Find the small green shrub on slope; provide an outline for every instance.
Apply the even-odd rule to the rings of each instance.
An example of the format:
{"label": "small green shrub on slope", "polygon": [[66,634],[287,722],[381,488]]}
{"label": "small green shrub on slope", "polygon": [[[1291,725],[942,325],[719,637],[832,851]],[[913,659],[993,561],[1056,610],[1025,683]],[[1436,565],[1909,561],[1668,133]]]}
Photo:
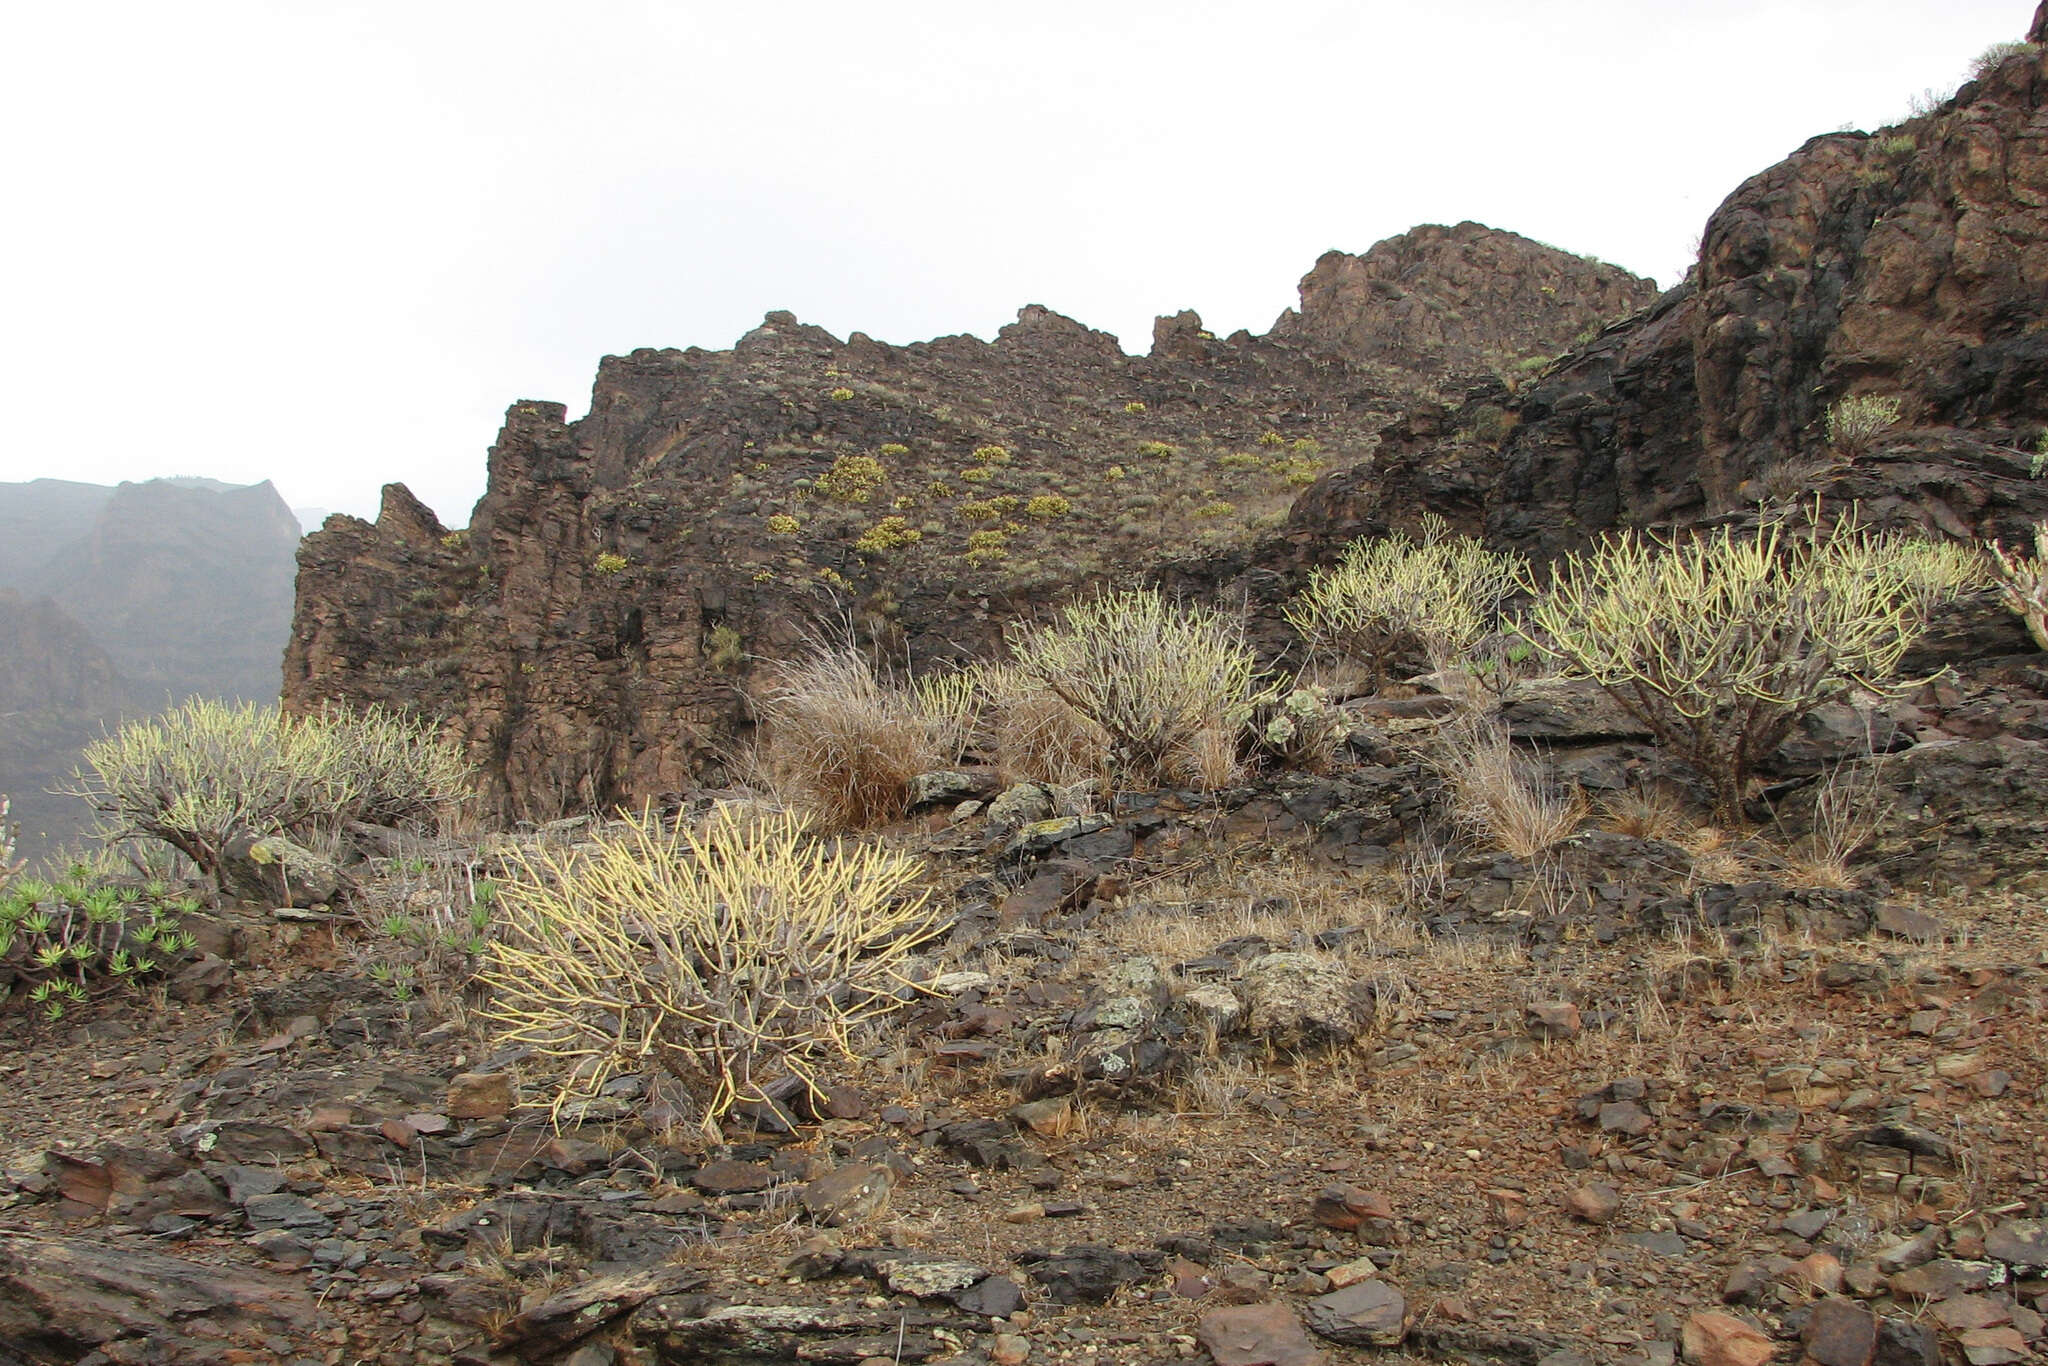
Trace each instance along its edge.
{"label": "small green shrub on slope", "polygon": [[1420,651],[1440,670],[1468,657],[1498,624],[1501,606],[1513,589],[1522,562],[1515,556],[1490,551],[1474,538],[1451,535],[1438,523],[1418,542],[1399,532],[1380,539],[1361,538],[1347,547],[1337,565],[1313,571],[1307,587],[1285,609],[1286,618],[1313,648],[1371,667],[1376,682],[1385,678],[1388,663],[1403,652]]}
{"label": "small green shrub on slope", "polygon": [[128,723],[85,749],[72,789],[105,818],[109,838],[143,837],[164,842],[218,881],[225,850],[238,835],[259,837],[334,827],[349,819],[419,823],[466,792],[468,766],[431,727],[376,708],[358,714],[335,708],[307,716],[282,715],[277,708],[195,699],[154,718]]}
{"label": "small green shrub on slope", "polygon": [[1725,528],[1676,545],[1627,532],[1560,563],[1529,614],[1538,635],[1569,671],[1594,680],[1663,743],[1680,753],[1712,786],[1718,819],[1739,823],[1745,781],[1806,713],[1852,684],[1882,695],[1898,691],[1891,675],[1926,627],[1931,608],[1982,576],[1981,560],[1963,547],[1869,533],[1849,524],[1815,537],[1801,537],[1776,520],[1747,536]]}
{"label": "small green shrub on slope", "polygon": [[668,829],[647,813],[576,851],[533,850],[517,854],[498,898],[502,938],[490,946],[481,975],[494,997],[486,1011],[506,1044],[526,1046],[565,1069],[555,1109],[579,1094],[595,1095],[615,1074],[653,1067],[693,1101],[708,1135],[735,1105],[772,1102],[770,1086],[792,1076],[817,1096],[833,1064],[853,1057],[860,1025],[896,1008],[908,956],[938,933],[945,922],[918,885],[921,869],[911,857],[877,845],[813,838],[797,816],[746,816],[722,806],[699,828]]}
{"label": "small green shrub on slope", "polygon": [[1105,733],[1113,776],[1138,786],[1185,783],[1218,788],[1235,778],[1238,740],[1266,692],[1255,655],[1245,641],[1242,622],[1196,604],[1171,603],[1154,590],[1111,591],[1065,607],[1047,623],[1020,632],[1011,642],[1016,671],[1060,699]]}

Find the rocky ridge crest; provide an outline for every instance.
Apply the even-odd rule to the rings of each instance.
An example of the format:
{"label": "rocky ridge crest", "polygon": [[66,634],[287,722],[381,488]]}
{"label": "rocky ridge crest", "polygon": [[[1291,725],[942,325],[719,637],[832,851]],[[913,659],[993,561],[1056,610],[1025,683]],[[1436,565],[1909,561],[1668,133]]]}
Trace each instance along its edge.
{"label": "rocky ridge crest", "polygon": [[[540,818],[714,780],[749,723],[744,688],[753,659],[786,655],[817,622],[839,620],[917,662],[992,651],[1006,622],[1086,583],[1157,574],[1168,561],[1193,558],[1201,591],[1279,529],[1296,492],[1324,470],[1368,459],[1382,425],[1446,378],[1439,366],[1552,353],[1617,307],[1649,300],[1649,283],[1513,236],[1470,225],[1413,232],[1358,258],[1329,256],[1303,284],[1303,307],[1267,336],[1214,337],[1192,311],[1159,320],[1149,356],[1127,356],[1113,337],[1034,305],[990,342],[962,336],[896,347],[857,333],[845,340],[776,312],[728,352],[642,350],[601,362],[589,415],[571,423],[560,403],[515,403],[491,451],[489,486],[466,531],[449,531],[401,485],[388,488],[377,523],[334,517],[302,549],[297,614],[286,664],[288,705],[383,700],[458,718],[505,814]],[[1389,343],[1419,299],[1472,320],[1428,352]],[[1352,261],[1370,277],[1407,280],[1407,292],[1354,288]]]}

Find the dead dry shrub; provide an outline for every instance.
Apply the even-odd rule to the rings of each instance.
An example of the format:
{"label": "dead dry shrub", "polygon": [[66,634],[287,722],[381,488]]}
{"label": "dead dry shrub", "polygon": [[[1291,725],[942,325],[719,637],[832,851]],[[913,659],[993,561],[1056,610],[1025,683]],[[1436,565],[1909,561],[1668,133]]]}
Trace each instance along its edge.
{"label": "dead dry shrub", "polygon": [[1531,859],[1573,835],[1588,812],[1588,803],[1578,789],[1565,790],[1547,775],[1538,763],[1516,750],[1504,726],[1490,720],[1474,718],[1445,731],[1437,763],[1447,783],[1456,819],[1478,839],[1523,860]]}
{"label": "dead dry shrub", "polygon": [[1215,791],[1229,786],[1244,776],[1245,766],[1240,757],[1238,739],[1243,725],[1232,727],[1218,724],[1201,728],[1176,752],[1172,772],[1182,781],[1201,791]]}
{"label": "dead dry shrub", "polygon": [[1451,840],[1434,826],[1425,824],[1417,827],[1408,839],[1402,862],[1402,888],[1406,903],[1421,912],[1442,907],[1448,894],[1451,865]]}
{"label": "dead dry shrub", "polygon": [[957,684],[936,679],[905,687],[881,675],[867,655],[854,645],[818,645],[797,659],[769,664],[767,685],[755,703],[764,729],[757,755],[759,766],[778,796],[829,830],[868,828],[899,819],[908,808],[913,777],[958,762],[978,723],[978,691],[970,679]]}
{"label": "dead dry shrub", "polygon": [[800,816],[743,814],[728,806],[715,809],[700,828],[667,826],[647,812],[577,848],[527,847],[512,853],[496,900],[501,929],[479,975],[493,995],[483,1014],[497,1024],[503,1045],[527,1047],[565,1067],[553,1110],[578,1096],[595,1095],[615,1075],[654,1067],[693,1100],[708,1135],[736,1104],[771,1103],[771,1085],[790,1077],[818,1096],[829,1065],[854,1057],[857,1028],[898,1006],[908,956],[943,928],[914,859],[879,846],[812,837]]}

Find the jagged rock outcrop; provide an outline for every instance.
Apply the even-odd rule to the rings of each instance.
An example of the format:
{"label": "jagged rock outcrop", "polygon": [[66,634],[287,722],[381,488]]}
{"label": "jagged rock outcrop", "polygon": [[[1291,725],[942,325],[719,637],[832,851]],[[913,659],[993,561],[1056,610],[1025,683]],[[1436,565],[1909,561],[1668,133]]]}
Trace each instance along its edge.
{"label": "jagged rock outcrop", "polygon": [[[1413,299],[1466,300],[1473,311],[1443,354],[1459,361],[1556,352],[1626,288],[1610,268],[1466,224],[1370,258],[1377,263],[1459,261],[1460,279],[1436,285],[1411,277],[1401,299],[1317,284],[1291,333],[1215,338],[1192,311],[1159,320],[1150,356],[1127,356],[1110,336],[1033,305],[989,343],[965,336],[895,347],[856,333],[845,341],[776,312],[728,352],[645,350],[601,362],[588,415],[571,423],[560,403],[515,403],[491,451],[488,487],[466,531],[447,532],[401,487],[390,488],[376,524],[336,517],[304,544],[285,691],[289,706],[375,699],[449,716],[462,727],[504,814],[529,818],[672,790],[725,774],[750,725],[746,691],[754,659],[786,655],[818,623],[839,620],[918,662],[993,649],[1005,623],[1084,583],[1157,573],[1173,560],[1196,589],[1256,573],[1297,491],[1321,471],[1367,458],[1381,428],[1442,375],[1378,342],[1348,351],[1347,312],[1388,313],[1352,333],[1385,338]],[[1498,335],[1485,332],[1495,295],[1528,285],[1543,307],[1505,311]],[[1514,261],[1514,280],[1486,283],[1475,262]]]}
{"label": "jagged rock outcrop", "polygon": [[[1470,404],[1411,414],[1369,478],[1335,474],[1297,508],[1297,524],[1375,526],[1442,502],[1465,506],[1498,539],[1552,554],[1607,526],[1684,523],[1821,494],[1832,502],[1858,502],[1873,520],[1958,535],[2013,538],[2048,511],[2048,483],[2029,474],[2048,416],[2048,125],[2042,114],[2048,55],[2039,46],[2009,55],[1932,112],[1875,133],[1839,132],[1818,137],[1736,189],[1707,222],[1701,260],[1680,286],[1535,377],[1503,402],[1509,434],[1501,444],[1473,440]],[[1899,424],[1852,461],[1829,447],[1827,411],[1850,396],[1889,396],[1902,404]]]}
{"label": "jagged rock outcrop", "polygon": [[1436,374],[1487,370],[1548,353],[1545,342],[1558,337],[1582,340],[1608,322],[1643,308],[1657,296],[1653,283],[1591,258],[1575,258],[1519,235],[1465,222],[1453,226],[1425,225],[1379,243],[1362,255],[1327,252],[1300,284],[1300,308],[1281,314],[1271,334],[1325,351]]}

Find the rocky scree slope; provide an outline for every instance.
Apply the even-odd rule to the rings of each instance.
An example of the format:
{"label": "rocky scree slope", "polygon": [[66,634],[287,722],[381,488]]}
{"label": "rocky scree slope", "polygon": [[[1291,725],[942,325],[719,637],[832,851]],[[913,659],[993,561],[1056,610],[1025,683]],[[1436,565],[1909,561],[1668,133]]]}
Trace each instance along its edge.
{"label": "rocky scree slope", "polygon": [[[48,1027],[29,1011],[0,1014],[0,1054],[21,1059],[0,1158],[0,1363],[326,1360],[447,1366],[926,1361],[942,1366],[1412,1363],[1446,1359],[1572,1366],[1811,1360],[1824,1366],[2036,1361],[2048,1333],[2048,1179],[2040,1147],[2048,1085],[2036,1039],[2048,998],[2039,842],[2046,679],[2037,668],[1962,678],[1867,720],[1918,739],[1881,772],[1900,800],[1851,888],[1782,880],[1683,820],[1660,832],[1607,815],[1534,860],[1460,844],[1430,888],[1404,857],[1453,818],[1423,756],[1438,723],[1372,700],[1352,761],[1222,794],[1123,793],[1104,811],[1095,785],[1018,785],[967,812],[947,793],[886,837],[925,858],[951,923],[900,1014],[816,1096],[743,1107],[715,1142],[682,1125],[652,1068],[618,1077],[549,1124],[552,1063],[486,1036],[457,986],[398,994],[377,969],[422,960],[378,930],[377,906],[427,910],[522,845],[567,847],[608,833],[590,816],[472,846],[424,840],[361,866],[361,920],[229,906],[185,920],[197,942],[169,968],[166,1005],[104,1002]],[[1588,688],[1525,697],[1510,719],[1565,774],[1607,795],[1642,789],[1666,759],[1592,716]],[[1845,706],[1787,747],[1785,768],[1813,773],[1868,747]],[[1888,893],[1877,870],[1912,873],[1915,891]]]}
{"label": "rocky scree slope", "polygon": [[680,789],[713,777],[748,724],[743,688],[752,658],[786,655],[816,621],[848,617],[862,633],[921,662],[993,650],[1007,621],[1082,583],[1128,579],[1192,555],[1202,566],[1260,563],[1296,492],[1325,469],[1368,458],[1380,427],[1443,382],[1446,367],[1488,368],[1504,357],[1545,356],[1618,311],[1649,301],[1650,283],[1512,235],[1469,224],[1416,230],[1355,259],[1332,253],[1302,284],[1301,305],[1266,336],[1213,337],[1192,311],[1159,320],[1149,356],[1126,356],[1114,338],[1034,305],[989,343],[965,336],[895,347],[857,333],[845,341],[777,312],[728,352],[644,350],[602,361],[588,416],[571,423],[559,403],[515,403],[491,452],[489,484],[467,531],[447,531],[402,485],[389,488],[377,523],[334,517],[301,551],[298,606],[286,663],[286,703],[304,710],[326,699],[399,704],[458,719],[505,815],[532,817]]}

